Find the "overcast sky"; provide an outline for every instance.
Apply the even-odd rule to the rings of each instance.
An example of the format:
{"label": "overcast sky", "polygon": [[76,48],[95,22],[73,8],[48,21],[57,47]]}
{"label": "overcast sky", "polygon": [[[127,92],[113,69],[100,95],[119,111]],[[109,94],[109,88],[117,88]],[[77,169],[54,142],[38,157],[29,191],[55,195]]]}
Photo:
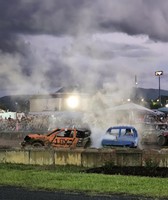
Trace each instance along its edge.
{"label": "overcast sky", "polygon": [[103,88],[113,91],[124,88],[125,92],[135,85],[135,76],[137,77],[138,87],[149,88],[158,88],[158,77],[155,76],[155,71],[162,70],[163,74],[161,77],[161,89],[168,90],[168,11],[168,0],[67,0],[0,0],[0,95],[5,94],[4,91],[19,93],[40,93],[44,91],[55,91],[55,89],[62,86],[77,85],[86,89]]}

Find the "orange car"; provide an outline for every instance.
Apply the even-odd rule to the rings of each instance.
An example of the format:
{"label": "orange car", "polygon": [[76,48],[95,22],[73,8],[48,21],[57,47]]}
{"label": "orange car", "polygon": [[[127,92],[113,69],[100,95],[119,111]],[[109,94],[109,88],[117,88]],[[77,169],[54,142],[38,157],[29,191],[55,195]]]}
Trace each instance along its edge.
{"label": "orange car", "polygon": [[60,129],[58,128],[47,134],[29,134],[25,137],[23,142],[21,144],[22,147],[30,146],[37,147],[48,147],[50,146],[58,148],[60,147],[67,148],[69,147],[74,148],[79,147],[83,147],[85,148],[90,146],[91,142],[90,138],[91,132],[90,130],[86,129],[67,128],[64,128]]}

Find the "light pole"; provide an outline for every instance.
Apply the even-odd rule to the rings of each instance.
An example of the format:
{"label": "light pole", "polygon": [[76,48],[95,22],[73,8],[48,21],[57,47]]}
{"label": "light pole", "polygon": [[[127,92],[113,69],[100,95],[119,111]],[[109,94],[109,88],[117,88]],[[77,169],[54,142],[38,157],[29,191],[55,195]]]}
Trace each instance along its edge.
{"label": "light pole", "polygon": [[138,98],[138,92],[137,89],[138,91],[137,86],[138,84],[137,79],[137,75],[135,75],[135,91],[134,100],[137,104]]}
{"label": "light pole", "polygon": [[18,113],[18,102],[15,102],[16,113],[17,111]]}
{"label": "light pole", "polygon": [[137,88],[138,83],[136,74],[135,76],[135,85]]}
{"label": "light pole", "polygon": [[160,88],[160,76],[163,75],[163,71],[156,71],[155,74],[155,76],[158,76],[159,84],[159,102],[161,105],[161,101]]}

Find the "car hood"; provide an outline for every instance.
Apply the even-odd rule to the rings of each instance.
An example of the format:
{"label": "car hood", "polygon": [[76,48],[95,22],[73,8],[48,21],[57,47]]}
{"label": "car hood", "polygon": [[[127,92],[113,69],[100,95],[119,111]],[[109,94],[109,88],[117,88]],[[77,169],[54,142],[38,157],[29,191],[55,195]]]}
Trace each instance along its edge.
{"label": "car hood", "polygon": [[46,135],[38,134],[28,134],[27,136],[30,138],[37,139],[41,139],[46,138]]}

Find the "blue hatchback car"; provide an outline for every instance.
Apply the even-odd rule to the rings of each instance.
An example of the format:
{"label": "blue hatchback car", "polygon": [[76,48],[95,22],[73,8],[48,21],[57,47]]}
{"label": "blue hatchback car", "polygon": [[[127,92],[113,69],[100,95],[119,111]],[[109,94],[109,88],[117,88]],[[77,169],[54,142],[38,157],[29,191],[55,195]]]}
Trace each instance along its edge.
{"label": "blue hatchback car", "polygon": [[114,146],[120,146],[124,147],[137,148],[138,144],[138,133],[134,126],[113,126],[108,129],[102,139],[101,143],[103,147]]}

